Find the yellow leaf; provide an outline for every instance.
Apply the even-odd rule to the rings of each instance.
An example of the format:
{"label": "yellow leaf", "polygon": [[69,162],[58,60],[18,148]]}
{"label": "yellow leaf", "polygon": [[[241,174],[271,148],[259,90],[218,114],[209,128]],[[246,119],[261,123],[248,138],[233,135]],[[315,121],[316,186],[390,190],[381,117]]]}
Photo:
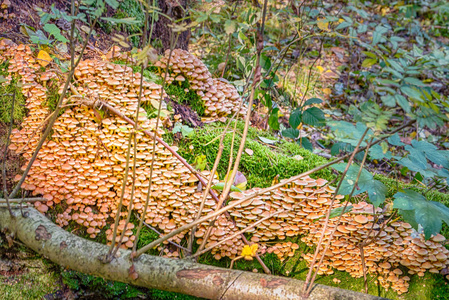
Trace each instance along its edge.
{"label": "yellow leaf", "polygon": [[52,60],[52,59],[48,53],[46,51],[42,50],[38,53],[37,60],[38,58],[38,62],[41,66],[46,67]]}
{"label": "yellow leaf", "polygon": [[318,18],[317,23],[318,28],[324,31],[330,31],[329,27],[328,29],[329,22],[328,21],[327,23],[325,18],[322,19]]}
{"label": "yellow leaf", "polygon": [[340,18],[338,21],[338,23],[340,23],[344,22],[344,19]]}
{"label": "yellow leaf", "polygon": [[281,175],[277,174],[272,181],[272,184],[270,185],[274,185],[279,183],[279,178],[280,176]]}
{"label": "yellow leaf", "polygon": [[323,93],[326,95],[330,95],[332,92],[333,91],[329,88],[325,88],[324,90],[323,88]]}
{"label": "yellow leaf", "polygon": [[258,244],[252,244],[251,246],[249,245],[245,245],[242,250],[241,255],[242,256],[243,256],[245,260],[252,260],[255,255],[256,255],[258,248]]}
{"label": "yellow leaf", "polygon": [[318,71],[321,73],[325,72],[324,71],[324,68],[321,66],[317,66]]}
{"label": "yellow leaf", "polygon": [[390,8],[389,7],[385,7],[381,9],[381,14],[382,16],[386,16],[390,11]]}

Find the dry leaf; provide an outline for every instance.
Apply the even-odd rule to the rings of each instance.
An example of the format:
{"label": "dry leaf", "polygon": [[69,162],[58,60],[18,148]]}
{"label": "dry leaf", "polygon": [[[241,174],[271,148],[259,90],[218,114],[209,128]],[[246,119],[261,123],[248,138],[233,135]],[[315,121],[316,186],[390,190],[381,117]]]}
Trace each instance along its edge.
{"label": "dry leaf", "polygon": [[246,148],[245,150],[245,154],[246,153],[251,156],[253,155],[253,150],[248,148]]}
{"label": "dry leaf", "polygon": [[46,51],[42,50],[38,53],[37,60],[38,58],[38,62],[41,66],[46,67],[52,60],[52,59],[48,53]]}
{"label": "dry leaf", "polygon": [[327,22],[325,18],[322,19],[318,18],[317,22],[317,26],[320,27],[318,28],[324,31],[330,31],[329,27],[328,29],[329,23],[330,22]]}
{"label": "dry leaf", "polygon": [[332,92],[333,91],[329,88],[325,88],[324,90],[323,88],[323,93],[326,95],[330,95]]}

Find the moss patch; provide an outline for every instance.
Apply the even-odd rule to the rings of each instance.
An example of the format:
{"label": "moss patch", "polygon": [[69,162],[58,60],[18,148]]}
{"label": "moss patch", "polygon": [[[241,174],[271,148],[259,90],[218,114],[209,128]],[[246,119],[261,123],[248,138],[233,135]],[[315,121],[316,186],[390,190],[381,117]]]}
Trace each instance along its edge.
{"label": "moss patch", "polygon": [[59,276],[55,269],[53,264],[38,256],[27,256],[28,257],[23,257],[18,263],[23,267],[24,272],[18,275],[11,275],[5,274],[5,276],[0,276],[0,291],[1,299],[8,300],[20,300],[43,299],[45,295],[51,293],[60,288],[59,280]]}
{"label": "moss patch", "polygon": [[[253,156],[243,153],[239,169],[247,178],[249,188],[256,187],[269,187],[274,179],[278,174],[280,179],[292,177],[327,162],[324,158],[314,155],[308,151],[301,148],[297,144],[281,141],[272,148],[262,143],[257,137],[260,136],[276,139],[268,134],[261,134],[251,127],[244,147],[253,150]],[[219,147],[219,136],[225,128],[224,124],[216,123],[198,129],[193,137],[179,144],[179,152],[189,163],[193,163],[196,156],[205,154],[208,162],[208,167],[212,169]],[[231,149],[232,134],[227,132],[224,142],[224,148],[222,157],[217,171],[222,179],[226,175]],[[234,143],[233,156],[237,156],[238,148],[240,143],[244,125],[242,122],[238,121],[237,126],[237,132]],[[329,180],[333,179],[334,177],[330,170],[321,170],[312,176],[319,177]],[[303,159],[298,159],[299,154]],[[193,146],[192,150],[189,148]]]}
{"label": "moss patch", "polygon": [[[0,123],[8,124],[11,120],[11,111],[13,99],[13,94],[15,94],[14,110],[13,113],[14,124],[20,124],[25,116],[26,115],[25,98],[21,91],[20,85],[14,77],[10,84],[6,85],[0,85]],[[2,82],[1,78],[8,75],[7,71],[8,63],[4,62],[0,65],[0,83]]]}

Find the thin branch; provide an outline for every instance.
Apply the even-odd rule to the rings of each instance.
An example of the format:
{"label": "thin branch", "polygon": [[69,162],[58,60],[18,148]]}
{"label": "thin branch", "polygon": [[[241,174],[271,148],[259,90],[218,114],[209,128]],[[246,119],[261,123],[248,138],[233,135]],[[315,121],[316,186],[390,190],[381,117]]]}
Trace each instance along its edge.
{"label": "thin branch", "polygon": [[8,130],[7,137],[3,153],[2,177],[3,183],[3,192],[7,205],[9,212],[12,217],[14,217],[14,215],[11,209],[9,201],[10,200],[8,199],[13,197],[8,197],[7,185],[6,180],[6,163],[11,134],[14,121],[14,112],[16,96],[16,91],[15,89],[12,95],[11,112],[10,116],[11,118]]}

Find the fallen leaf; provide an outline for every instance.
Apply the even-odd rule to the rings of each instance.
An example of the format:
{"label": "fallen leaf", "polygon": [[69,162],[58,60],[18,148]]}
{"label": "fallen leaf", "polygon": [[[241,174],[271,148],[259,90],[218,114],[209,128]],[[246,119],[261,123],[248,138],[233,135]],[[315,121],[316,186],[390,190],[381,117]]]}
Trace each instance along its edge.
{"label": "fallen leaf", "polygon": [[258,137],[263,143],[270,144],[274,144],[278,141],[276,140],[272,140],[267,138],[261,137],[263,136],[258,136]]}
{"label": "fallen leaf", "polygon": [[245,154],[246,153],[251,156],[252,156],[254,152],[252,152],[254,151],[248,148],[246,148],[245,150]]}
{"label": "fallen leaf", "polygon": [[318,18],[317,23],[318,28],[324,31],[330,31],[329,27],[328,29],[329,23],[330,22],[327,22],[325,18],[322,19]]}
{"label": "fallen leaf", "polygon": [[324,87],[323,92],[325,95],[330,95],[332,92],[333,91],[329,88],[325,88]]}
{"label": "fallen leaf", "polygon": [[37,57],[38,61],[38,62],[41,66],[46,67],[52,60],[52,59],[48,53],[46,51],[42,50],[40,51],[39,52]]}

